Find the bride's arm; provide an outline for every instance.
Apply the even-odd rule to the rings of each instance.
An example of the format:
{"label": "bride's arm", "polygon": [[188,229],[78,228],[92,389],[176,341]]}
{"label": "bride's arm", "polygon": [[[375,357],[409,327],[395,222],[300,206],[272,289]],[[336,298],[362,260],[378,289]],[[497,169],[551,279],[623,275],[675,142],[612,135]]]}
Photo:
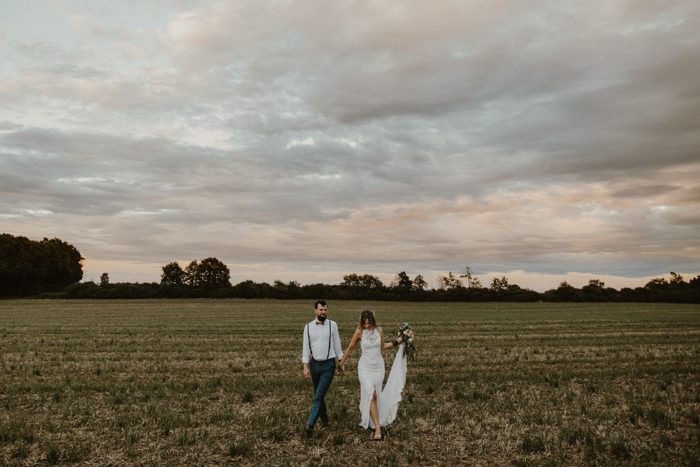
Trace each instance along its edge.
{"label": "bride's arm", "polygon": [[361,331],[358,326],[351,339],[350,343],[343,354],[343,358],[340,360],[339,365],[344,365],[345,361],[349,358],[361,337]]}
{"label": "bride's arm", "polygon": [[[402,337],[398,337],[393,340],[392,341],[387,343],[383,343],[382,348],[384,350],[392,349],[392,348],[396,346],[402,341]],[[384,339],[383,332],[383,331],[380,327],[379,330],[381,338],[382,343]]]}

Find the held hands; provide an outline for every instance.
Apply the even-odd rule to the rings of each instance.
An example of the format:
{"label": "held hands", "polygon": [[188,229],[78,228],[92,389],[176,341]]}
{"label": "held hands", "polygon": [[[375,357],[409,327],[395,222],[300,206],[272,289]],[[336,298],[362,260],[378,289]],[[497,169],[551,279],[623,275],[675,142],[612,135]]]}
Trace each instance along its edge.
{"label": "held hands", "polygon": [[345,371],[345,361],[341,359],[339,362],[338,367],[339,373],[344,373]]}

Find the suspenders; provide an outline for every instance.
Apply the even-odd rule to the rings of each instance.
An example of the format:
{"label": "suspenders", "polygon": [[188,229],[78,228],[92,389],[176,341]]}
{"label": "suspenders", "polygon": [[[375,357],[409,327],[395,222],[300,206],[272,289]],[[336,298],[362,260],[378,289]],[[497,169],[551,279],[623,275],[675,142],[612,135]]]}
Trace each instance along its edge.
{"label": "suspenders", "polygon": [[[331,344],[332,330],[332,322],[333,321],[329,320],[329,333],[328,352],[326,360],[328,360],[330,355]],[[309,324],[306,325],[307,329],[307,337],[309,348],[309,353],[311,358],[313,359],[313,355],[311,347],[310,328]]]}

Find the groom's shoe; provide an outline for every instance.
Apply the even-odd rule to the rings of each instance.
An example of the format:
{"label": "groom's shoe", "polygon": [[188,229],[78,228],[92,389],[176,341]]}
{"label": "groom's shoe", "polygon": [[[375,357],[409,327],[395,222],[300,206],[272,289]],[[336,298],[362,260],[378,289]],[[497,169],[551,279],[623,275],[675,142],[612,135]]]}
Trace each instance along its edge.
{"label": "groom's shoe", "polygon": [[313,427],[309,425],[306,425],[304,431],[304,435],[307,439],[312,438],[313,434]]}

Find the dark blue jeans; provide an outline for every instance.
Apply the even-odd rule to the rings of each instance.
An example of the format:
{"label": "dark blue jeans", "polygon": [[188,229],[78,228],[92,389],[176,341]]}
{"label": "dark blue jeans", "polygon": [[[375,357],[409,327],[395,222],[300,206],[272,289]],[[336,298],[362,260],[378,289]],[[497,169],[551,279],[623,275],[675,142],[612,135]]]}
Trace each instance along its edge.
{"label": "dark blue jeans", "polygon": [[336,366],[336,360],[332,359],[321,361],[310,360],[309,367],[314,389],[314,397],[310,415],[307,421],[307,426],[313,427],[319,417],[324,425],[328,423],[328,415],[325,402],[325,395],[334,377]]}

